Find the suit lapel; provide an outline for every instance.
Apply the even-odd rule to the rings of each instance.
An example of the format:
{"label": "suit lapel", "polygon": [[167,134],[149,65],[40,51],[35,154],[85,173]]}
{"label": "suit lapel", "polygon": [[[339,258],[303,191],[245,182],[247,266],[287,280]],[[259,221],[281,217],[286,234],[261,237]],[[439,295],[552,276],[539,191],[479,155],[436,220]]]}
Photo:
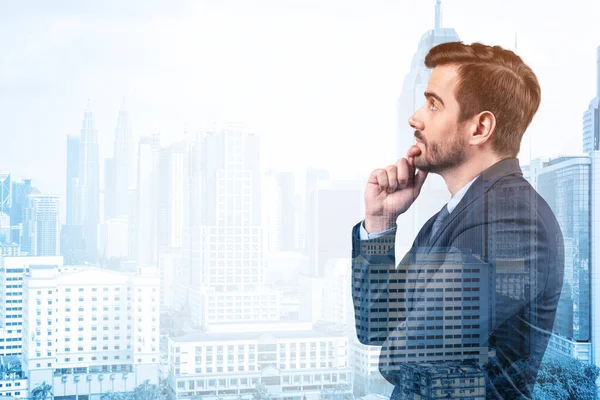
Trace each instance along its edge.
{"label": "suit lapel", "polygon": [[[418,248],[414,260],[417,265],[418,273],[415,278],[415,282],[406,286],[413,290],[413,294],[408,296],[412,303],[419,300],[422,295],[418,290],[426,288],[429,280],[443,263],[445,255],[449,250],[449,243],[437,244],[438,239],[448,225],[475,201],[481,198],[497,180],[505,176],[517,173],[522,176],[522,172],[517,158],[506,158],[491,166],[480,174],[467,191],[455,208],[445,220],[435,234],[431,240],[431,244],[428,245],[429,235],[425,235],[425,232],[430,233],[434,222],[439,212],[434,215],[423,227],[420,233],[421,236],[416,243],[424,245],[424,251],[419,253]],[[436,252],[431,251],[437,248]]]}

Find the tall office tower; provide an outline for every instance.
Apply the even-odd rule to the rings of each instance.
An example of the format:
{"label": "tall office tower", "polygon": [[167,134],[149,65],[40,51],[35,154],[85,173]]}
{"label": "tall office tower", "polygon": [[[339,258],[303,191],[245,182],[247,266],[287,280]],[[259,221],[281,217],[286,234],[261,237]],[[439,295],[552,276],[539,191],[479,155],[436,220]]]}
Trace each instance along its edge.
{"label": "tall office tower", "polygon": [[100,252],[102,257],[108,260],[114,258],[123,260],[128,258],[128,222],[126,218],[111,218],[100,224],[99,246]]}
{"label": "tall office tower", "polygon": [[600,316],[598,312],[600,309],[600,262],[598,261],[600,256],[600,216],[599,212],[600,196],[600,151],[594,151],[589,154],[591,163],[590,168],[590,203],[589,210],[586,210],[590,218],[590,253],[589,258],[590,262],[589,269],[591,271],[590,278],[590,308],[591,324],[590,328],[592,348],[592,363],[596,365],[600,365]]}
{"label": "tall office tower", "polygon": [[21,355],[23,335],[22,327],[24,314],[23,309],[23,288],[22,290],[23,277],[28,274],[32,265],[47,266],[56,266],[56,268],[62,268],[63,260],[61,256],[28,257],[12,256],[14,257],[4,257],[0,277],[0,355],[4,356],[11,355]]}
{"label": "tall office tower", "polygon": [[160,150],[160,154],[159,167],[157,171],[158,193],[157,203],[158,221],[157,220],[158,244],[159,248],[163,246],[180,247],[184,245],[184,232],[186,228],[185,214],[189,204],[189,193],[187,183],[189,170],[186,143],[180,142],[171,145],[170,147]]}
{"label": "tall office tower", "polygon": [[26,220],[24,228],[24,237],[22,249],[29,255],[34,256],[53,256],[60,255],[60,203],[59,196],[55,195],[30,194],[28,197],[29,203],[26,212]]}
{"label": "tall office tower", "polygon": [[264,233],[263,245],[265,254],[272,254],[281,250],[282,218],[282,203],[281,198],[282,196],[281,189],[275,177],[267,175],[263,177],[262,186],[263,193],[261,203],[263,208],[262,213]]}
{"label": "tall office tower", "polygon": [[99,218],[99,157],[98,134],[95,126],[90,102],[84,114],[80,139],[79,164],[79,182],[83,199],[82,204],[83,208],[82,217],[85,251],[88,261],[95,262],[97,258],[97,233]]}
{"label": "tall office tower", "polygon": [[0,213],[9,214],[11,206],[11,180],[9,172],[0,172]]}
{"label": "tall office tower", "polygon": [[309,222],[312,230],[307,232],[311,245],[310,261],[311,275],[317,277],[325,277],[325,266],[330,259],[345,258],[352,252],[351,243],[347,238],[347,232],[352,230],[353,225],[359,220],[363,219],[365,214],[360,212],[363,207],[364,199],[362,183],[355,181],[326,181],[317,183],[312,193],[311,207],[315,207],[311,213],[313,220]]}
{"label": "tall office tower", "polygon": [[129,210],[129,189],[136,186],[135,164],[133,139],[131,119],[124,100],[118,115],[114,146],[115,174],[115,203],[116,209],[115,216],[120,217],[127,217]]}
{"label": "tall office tower", "polygon": [[585,111],[583,115],[583,152],[590,152],[596,150],[600,150],[600,73],[600,46],[598,46],[596,50],[597,56],[597,89],[595,98],[590,101],[588,110]]}
{"label": "tall office tower", "polygon": [[292,251],[296,250],[295,241],[295,235],[297,230],[296,225],[296,214],[298,211],[296,207],[296,202],[295,189],[296,185],[294,172],[288,171],[278,171],[271,169],[265,174],[270,177],[273,177],[279,189],[279,195],[277,208],[280,212],[281,219],[276,233],[278,246],[277,251]]}
{"label": "tall office tower", "polygon": [[27,196],[33,192],[30,179],[27,179],[22,182],[12,182],[10,215],[11,221],[11,225],[16,226],[24,222],[24,211],[27,206],[28,199]]}
{"label": "tall office tower", "polygon": [[329,172],[325,170],[322,170],[311,168],[306,169],[305,184],[305,202],[303,224],[299,227],[300,235],[304,244],[305,255],[312,259],[317,250],[317,238],[313,234],[316,229],[317,213],[317,199],[316,191],[319,185],[319,181],[325,181],[329,180]]}
{"label": "tall office tower", "polygon": [[556,316],[553,335],[548,346],[548,351],[591,362],[595,349],[595,343],[592,338],[593,330],[589,323],[595,320],[593,313],[594,307],[590,291],[594,292],[593,273],[593,261],[591,243],[594,239],[593,205],[598,195],[590,192],[595,180],[600,179],[600,174],[594,170],[593,158],[598,152],[594,151],[588,156],[566,156],[543,160],[533,160],[530,168],[533,172],[528,180],[549,205],[556,216],[562,231],[565,246],[565,258],[564,281]]}
{"label": "tall office tower", "polygon": [[71,226],[74,225],[83,225],[82,208],[82,198],[80,184],[80,136],[67,136],[67,160],[66,183],[67,192],[66,195],[66,224]]}
{"label": "tall office tower", "polygon": [[[199,283],[218,287],[217,291],[222,292],[230,290],[251,290],[262,286],[262,246],[260,197],[261,191],[259,161],[259,136],[232,131],[222,131],[218,133],[209,133],[202,139],[202,171],[204,187],[201,208],[202,224],[200,238],[201,247],[209,251],[202,267],[204,275]],[[201,250],[194,247],[194,251]]]}
{"label": "tall office tower", "polygon": [[54,396],[94,399],[109,391],[118,392],[131,391],[146,380],[153,384],[158,384],[159,342],[159,277],[155,268],[141,268],[135,273],[117,272],[88,266],[59,269],[56,265],[41,264],[32,264],[23,280],[23,366],[31,382],[45,381],[53,387]]}
{"label": "tall office tower", "polygon": [[111,219],[117,217],[116,202],[117,204],[116,191],[116,179],[117,175],[116,166],[116,158],[105,158],[104,167],[104,211],[103,220]]}
{"label": "tall office tower", "polygon": [[131,188],[129,191],[129,202],[128,225],[128,255],[127,259],[131,261],[137,261],[139,249],[138,246],[139,238],[138,240],[139,228],[139,209],[138,188]]}
{"label": "tall office tower", "polygon": [[[409,117],[425,103],[424,93],[432,70],[427,68],[424,63],[425,57],[430,49],[441,43],[451,42],[460,40],[458,35],[454,29],[442,27],[442,18],[441,1],[437,0],[435,7],[435,27],[423,34],[419,42],[417,51],[413,57],[409,72],[404,79],[400,96],[397,102],[398,128],[397,143],[397,152],[396,159],[405,157],[407,151],[415,141],[414,130],[408,123]],[[409,210],[400,216],[403,229],[398,229],[396,241],[397,246],[410,248],[416,236],[423,224],[445,204],[450,198],[450,194],[441,176],[430,174],[424,184],[420,198]],[[390,160],[390,164],[395,162],[396,160]]]}
{"label": "tall office tower", "polygon": [[190,216],[195,221],[191,231],[190,264],[189,295],[188,300],[190,308],[195,314],[191,316],[197,325],[204,325],[216,322],[271,320],[279,318],[278,294],[264,289],[264,266],[261,219],[261,209],[260,144],[258,136],[230,130],[223,130],[216,133],[207,133],[199,140],[199,146],[193,149],[192,164],[194,169],[192,173],[192,199],[200,198],[195,210],[190,210]]}
{"label": "tall office tower", "polygon": [[105,160],[105,181],[104,185],[105,201],[105,208],[104,219],[119,217],[120,218],[127,218],[129,213],[129,189],[136,186],[136,181],[134,163],[134,150],[130,117],[124,101],[118,115],[114,144],[114,157]]}
{"label": "tall office tower", "polygon": [[66,183],[66,224],[62,226],[61,233],[61,253],[64,257],[64,264],[69,265],[82,263],[87,260],[84,236],[83,220],[85,207],[84,200],[84,188],[81,184],[80,166],[81,150],[81,141],[79,136],[67,136],[67,160]]}
{"label": "tall office tower", "polygon": [[141,137],[138,147],[138,177],[131,212],[131,232],[132,236],[129,240],[136,245],[136,254],[131,254],[140,264],[157,266],[158,256],[158,195],[160,188],[158,184],[158,171],[161,151],[159,133],[149,137]]}

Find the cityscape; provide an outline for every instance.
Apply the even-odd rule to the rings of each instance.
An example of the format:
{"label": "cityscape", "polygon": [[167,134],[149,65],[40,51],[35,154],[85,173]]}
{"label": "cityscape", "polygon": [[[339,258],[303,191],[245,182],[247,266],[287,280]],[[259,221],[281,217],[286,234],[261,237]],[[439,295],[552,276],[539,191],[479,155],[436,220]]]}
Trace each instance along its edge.
{"label": "cityscape", "polygon": [[[446,313],[427,328],[461,332],[461,351],[430,354],[387,375],[379,360],[394,353],[355,321],[355,295],[351,281],[363,261],[353,252],[352,227],[364,218],[364,191],[368,170],[361,179],[338,179],[326,168],[310,167],[301,172],[276,168],[263,169],[261,135],[230,124],[213,129],[186,130],[181,139],[167,144],[159,131],[134,135],[135,118],[124,98],[115,117],[110,157],[101,157],[101,139],[96,122],[98,112],[92,99],[81,100],[81,112],[73,112],[72,118],[81,122],[80,131],[63,135],[66,158],[65,193],[40,191],[44,184],[33,177],[15,176],[9,164],[0,163],[0,398],[26,399],[91,400],[127,399],[212,400],[385,400],[399,384],[407,399],[486,399],[484,366],[492,358],[478,338],[488,334],[489,327],[474,320],[494,304],[483,289],[493,278],[505,293],[528,284],[517,263],[505,263],[492,272],[474,266],[480,262],[475,255],[457,255],[456,266],[443,277],[465,276],[470,283],[436,285],[439,292],[453,288],[453,297],[446,298],[445,307],[462,307],[465,311],[452,319]],[[600,367],[600,320],[594,311],[600,308],[600,274],[595,249],[600,249],[599,209],[600,197],[600,44],[596,49],[596,94],[582,114],[581,134],[583,146],[579,154],[538,157],[521,164],[524,177],[552,208],[564,236],[565,270],[558,310],[536,387],[538,398],[595,398]],[[422,95],[431,71],[422,63],[427,52],[438,44],[461,40],[457,30],[443,25],[441,0],[431,6],[433,26],[421,36],[397,100],[396,158],[402,158],[413,141],[413,131],[406,121],[424,100]],[[448,190],[440,179],[426,182],[421,198],[399,218],[395,244],[395,260],[401,260],[423,224],[448,200]],[[406,358],[420,358],[424,337],[405,337]],[[434,339],[439,349],[450,342],[440,335]],[[427,298],[426,306],[435,307],[438,298]]]}

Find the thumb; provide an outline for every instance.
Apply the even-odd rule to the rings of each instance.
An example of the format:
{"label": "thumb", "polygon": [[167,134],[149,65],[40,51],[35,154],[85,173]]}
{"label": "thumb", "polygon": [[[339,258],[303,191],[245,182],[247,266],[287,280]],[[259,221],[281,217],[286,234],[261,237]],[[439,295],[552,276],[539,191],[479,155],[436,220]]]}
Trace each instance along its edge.
{"label": "thumb", "polygon": [[418,170],[418,171],[414,178],[415,192],[416,190],[417,195],[419,194],[424,183],[427,177],[428,173],[427,171]]}

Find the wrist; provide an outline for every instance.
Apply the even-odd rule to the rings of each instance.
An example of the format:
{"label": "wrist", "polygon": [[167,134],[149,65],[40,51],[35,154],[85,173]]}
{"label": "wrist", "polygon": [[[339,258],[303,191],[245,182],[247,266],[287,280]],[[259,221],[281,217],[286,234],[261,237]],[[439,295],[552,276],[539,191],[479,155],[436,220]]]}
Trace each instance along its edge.
{"label": "wrist", "polygon": [[397,217],[387,216],[365,216],[364,227],[369,234],[382,232],[392,228],[396,226],[396,221]]}

